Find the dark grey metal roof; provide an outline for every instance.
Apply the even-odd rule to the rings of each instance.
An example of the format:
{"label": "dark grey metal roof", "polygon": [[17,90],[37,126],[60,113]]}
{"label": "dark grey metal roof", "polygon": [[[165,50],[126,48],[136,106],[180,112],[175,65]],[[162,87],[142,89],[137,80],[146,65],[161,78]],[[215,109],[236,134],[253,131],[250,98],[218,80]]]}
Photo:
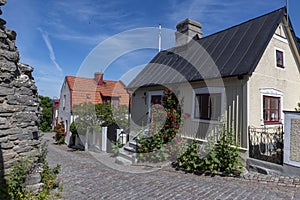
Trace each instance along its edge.
{"label": "dark grey metal roof", "polygon": [[137,76],[128,86],[128,88],[135,88],[144,86],[168,84],[169,83],[178,83],[186,81],[191,82],[201,80],[222,77],[227,77],[243,75],[251,75],[255,69],[267,46],[286,13],[285,7],[272,12],[219,32],[200,39],[196,37],[187,44],[182,46],[172,48],[158,53],[152,60]]}

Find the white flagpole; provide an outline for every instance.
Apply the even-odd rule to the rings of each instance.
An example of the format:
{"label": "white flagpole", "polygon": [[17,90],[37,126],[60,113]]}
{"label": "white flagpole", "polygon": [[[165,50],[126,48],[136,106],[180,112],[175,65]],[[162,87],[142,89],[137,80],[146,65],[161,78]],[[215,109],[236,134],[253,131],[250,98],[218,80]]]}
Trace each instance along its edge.
{"label": "white flagpole", "polygon": [[158,41],[158,52],[162,51],[161,50],[161,24],[159,24],[159,28]]}

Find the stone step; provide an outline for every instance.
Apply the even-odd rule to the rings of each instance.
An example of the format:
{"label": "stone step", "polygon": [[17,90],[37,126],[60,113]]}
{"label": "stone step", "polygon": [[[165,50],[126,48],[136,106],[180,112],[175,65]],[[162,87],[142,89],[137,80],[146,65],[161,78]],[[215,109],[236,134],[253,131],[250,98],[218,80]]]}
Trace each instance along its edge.
{"label": "stone step", "polygon": [[125,145],[124,150],[135,153],[137,152],[135,147],[130,146],[126,146]]}
{"label": "stone step", "polygon": [[122,147],[119,151],[119,153],[116,159],[117,164],[118,163],[127,164],[129,163],[132,164],[137,162],[136,158],[136,154],[135,153],[131,151],[125,150],[125,146],[124,149]]}
{"label": "stone step", "polygon": [[140,144],[136,141],[130,141],[129,143],[129,147],[135,148],[139,148],[140,146]]}
{"label": "stone step", "polygon": [[132,161],[122,157],[123,156],[117,156],[115,160],[115,163],[123,165],[131,165],[134,163]]}

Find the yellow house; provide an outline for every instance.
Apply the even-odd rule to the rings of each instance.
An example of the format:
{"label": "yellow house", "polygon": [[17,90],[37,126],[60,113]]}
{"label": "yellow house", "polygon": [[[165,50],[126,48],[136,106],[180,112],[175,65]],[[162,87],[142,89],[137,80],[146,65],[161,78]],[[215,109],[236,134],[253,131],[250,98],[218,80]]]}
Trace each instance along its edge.
{"label": "yellow house", "polygon": [[300,99],[300,59],[298,39],[295,35],[291,22],[288,18],[285,7],[208,36],[202,38],[201,24],[191,19],[187,19],[177,25],[176,40],[176,47],[159,52],[153,59],[137,76],[128,86],[132,91],[131,108],[132,121],[139,126],[149,123],[151,114],[151,104],[161,103],[163,96],[162,89],[171,87],[177,94],[177,98],[182,101],[181,110],[185,117],[181,130],[181,134],[188,138],[196,138],[205,141],[208,133],[212,132],[216,127],[224,123],[235,131],[236,142],[246,151],[249,147],[248,127],[271,127],[284,124],[284,115],[283,110],[294,110]]}

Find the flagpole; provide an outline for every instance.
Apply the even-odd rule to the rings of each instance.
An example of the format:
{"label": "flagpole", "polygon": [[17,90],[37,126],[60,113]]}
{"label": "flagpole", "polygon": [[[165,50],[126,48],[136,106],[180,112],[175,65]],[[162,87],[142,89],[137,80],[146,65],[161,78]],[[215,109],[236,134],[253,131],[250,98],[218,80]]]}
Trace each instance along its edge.
{"label": "flagpole", "polygon": [[161,50],[161,24],[159,24],[159,28],[158,41],[158,52],[162,51]]}

